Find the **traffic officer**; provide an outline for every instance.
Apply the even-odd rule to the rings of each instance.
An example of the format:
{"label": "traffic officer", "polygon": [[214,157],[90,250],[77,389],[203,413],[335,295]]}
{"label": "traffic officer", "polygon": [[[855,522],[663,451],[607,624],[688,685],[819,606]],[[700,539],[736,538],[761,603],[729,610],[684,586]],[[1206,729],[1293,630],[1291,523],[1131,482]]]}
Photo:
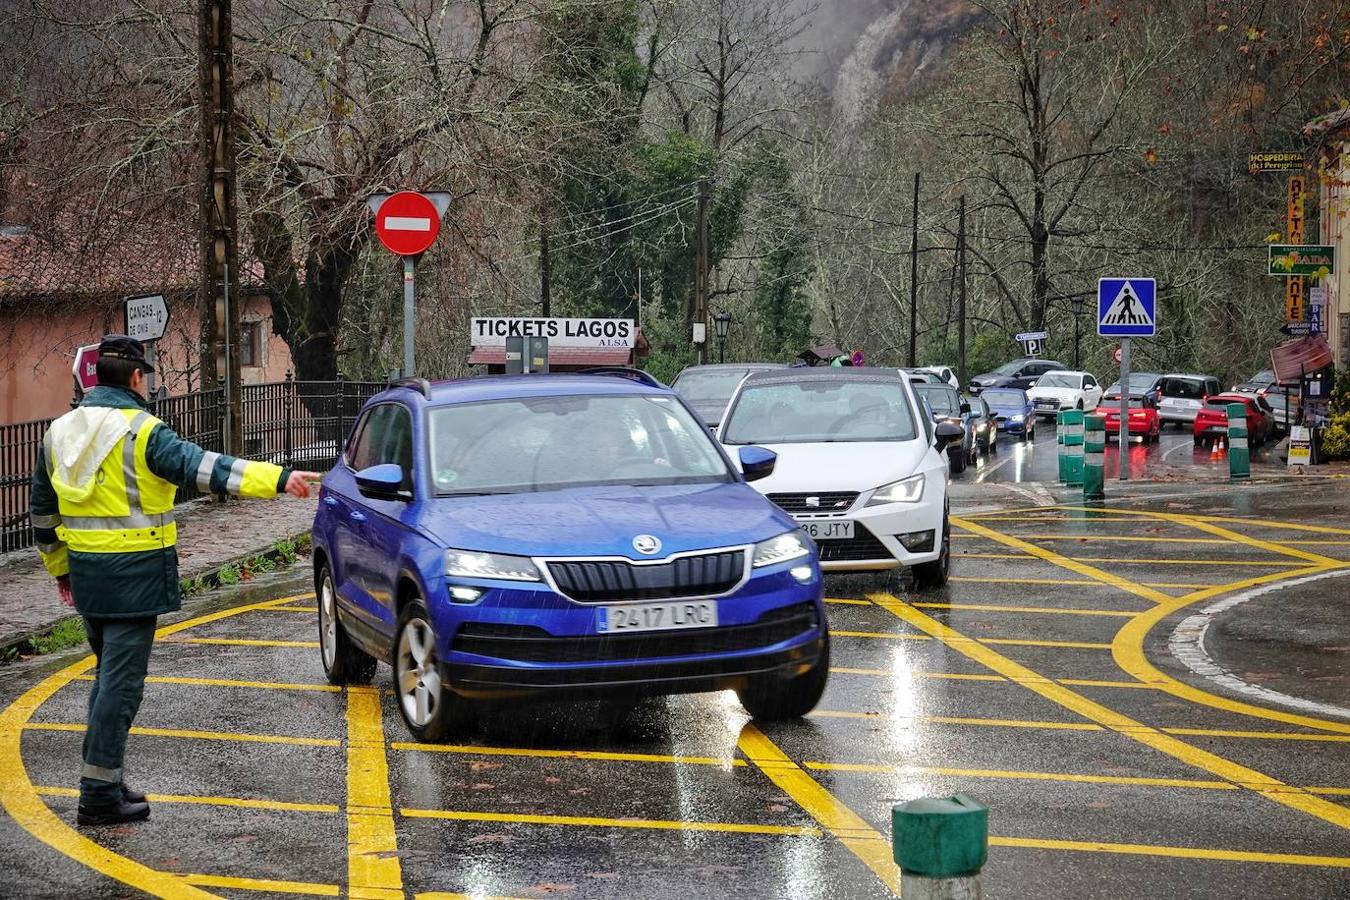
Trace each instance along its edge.
{"label": "traffic officer", "polygon": [[304,499],[317,475],[213,453],[183,439],[146,410],[146,374],[153,371],[140,342],[124,335],[108,335],[101,341],[96,371],[98,383],[75,409],[55,421],[45,435],[32,481],[30,513],[43,563],[57,581],[62,600],[80,613],[98,665],[89,698],[78,811],[80,825],[100,825],[142,820],[150,814],[144,795],[124,785],[122,769],[128,731],[140,705],[157,616],[181,609],[173,506],[177,487],[194,485],[202,491],[268,499],[283,491]]}

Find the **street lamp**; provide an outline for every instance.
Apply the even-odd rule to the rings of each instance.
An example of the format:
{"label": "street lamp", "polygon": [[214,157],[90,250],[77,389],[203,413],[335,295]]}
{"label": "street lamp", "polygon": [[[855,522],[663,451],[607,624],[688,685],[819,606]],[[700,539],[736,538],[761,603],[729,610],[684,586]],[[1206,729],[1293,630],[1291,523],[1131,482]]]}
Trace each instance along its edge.
{"label": "street lamp", "polygon": [[728,333],[732,317],[729,313],[722,311],[717,313],[713,316],[715,331],[719,346],[719,363],[725,363],[725,343]]}

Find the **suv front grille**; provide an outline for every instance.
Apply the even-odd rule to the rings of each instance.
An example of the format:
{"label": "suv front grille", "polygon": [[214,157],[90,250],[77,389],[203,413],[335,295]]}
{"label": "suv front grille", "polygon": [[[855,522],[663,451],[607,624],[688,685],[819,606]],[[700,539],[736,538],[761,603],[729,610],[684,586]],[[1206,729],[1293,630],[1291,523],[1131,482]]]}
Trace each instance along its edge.
{"label": "suv front grille", "polygon": [[693,556],[680,557],[669,562],[640,565],[618,560],[595,560],[547,561],[548,570],[560,592],[574,601],[589,603],[695,597],[724,594],[740,583],[745,568],[745,551],[737,549]]}
{"label": "suv front grille", "polygon": [[829,540],[817,542],[820,560],[824,562],[839,561],[855,561],[893,558],[893,556],[879,540],[859,522],[855,526],[855,537],[847,540]]}
{"label": "suv front grille", "polygon": [[[859,496],[858,492],[821,492],[815,493],[803,492],[801,493],[770,493],[766,497],[785,511],[791,513],[815,513],[822,514],[841,513],[849,509]],[[815,505],[808,504],[808,498],[815,498],[817,502]]]}
{"label": "suv front grille", "polygon": [[482,623],[464,623],[453,639],[451,650],[513,661],[543,663],[580,663],[617,662],[751,650],[785,641],[819,626],[815,605],[808,602],[769,611],[753,623],[745,625],[627,634],[613,634],[557,637],[536,626]]}

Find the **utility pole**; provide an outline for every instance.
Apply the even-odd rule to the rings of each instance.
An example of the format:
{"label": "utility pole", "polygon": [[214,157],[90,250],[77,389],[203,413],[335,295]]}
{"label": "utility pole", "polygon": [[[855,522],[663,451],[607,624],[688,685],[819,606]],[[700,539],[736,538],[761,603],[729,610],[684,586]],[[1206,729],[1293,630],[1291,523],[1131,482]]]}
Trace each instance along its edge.
{"label": "utility pole", "polygon": [[540,202],[540,238],[539,255],[541,316],[547,318],[551,316],[551,288],[550,221],[548,202],[545,200]]}
{"label": "utility pole", "polygon": [[707,311],[709,267],[709,227],[710,181],[706,176],[700,179],[697,212],[697,228],[695,262],[695,284],[691,322],[691,333],[696,353],[696,363],[701,365],[707,362]]}
{"label": "utility pole", "polygon": [[961,194],[959,201],[957,255],[958,282],[958,380],[963,387],[968,384],[967,375],[966,323],[967,313],[966,227],[965,220],[966,198]]}
{"label": "utility pole", "polygon": [[231,0],[199,0],[199,103],[201,111],[201,155],[203,170],[201,201],[201,306],[204,338],[201,364],[203,388],[208,390],[223,385],[226,410],[224,418],[224,448],[228,453],[242,455],[243,438],[238,341],[239,329],[237,297],[241,280],[238,274],[236,237],[237,231],[235,152],[232,83],[232,45]]}
{"label": "utility pole", "polygon": [[918,225],[919,198],[920,188],[920,173],[916,172],[914,176],[914,183],[912,213],[912,226],[910,256],[911,267],[910,276],[909,339],[908,354],[908,366],[912,368],[917,366],[917,301]]}

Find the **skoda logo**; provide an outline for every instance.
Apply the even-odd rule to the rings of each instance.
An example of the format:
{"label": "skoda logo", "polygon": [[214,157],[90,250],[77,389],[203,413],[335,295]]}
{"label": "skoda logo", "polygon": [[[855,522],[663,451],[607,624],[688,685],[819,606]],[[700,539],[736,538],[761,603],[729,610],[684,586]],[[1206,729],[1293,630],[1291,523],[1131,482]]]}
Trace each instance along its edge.
{"label": "skoda logo", "polygon": [[633,538],[632,545],[637,552],[646,555],[651,555],[660,551],[662,545],[659,539],[652,535],[646,534],[642,534]]}

